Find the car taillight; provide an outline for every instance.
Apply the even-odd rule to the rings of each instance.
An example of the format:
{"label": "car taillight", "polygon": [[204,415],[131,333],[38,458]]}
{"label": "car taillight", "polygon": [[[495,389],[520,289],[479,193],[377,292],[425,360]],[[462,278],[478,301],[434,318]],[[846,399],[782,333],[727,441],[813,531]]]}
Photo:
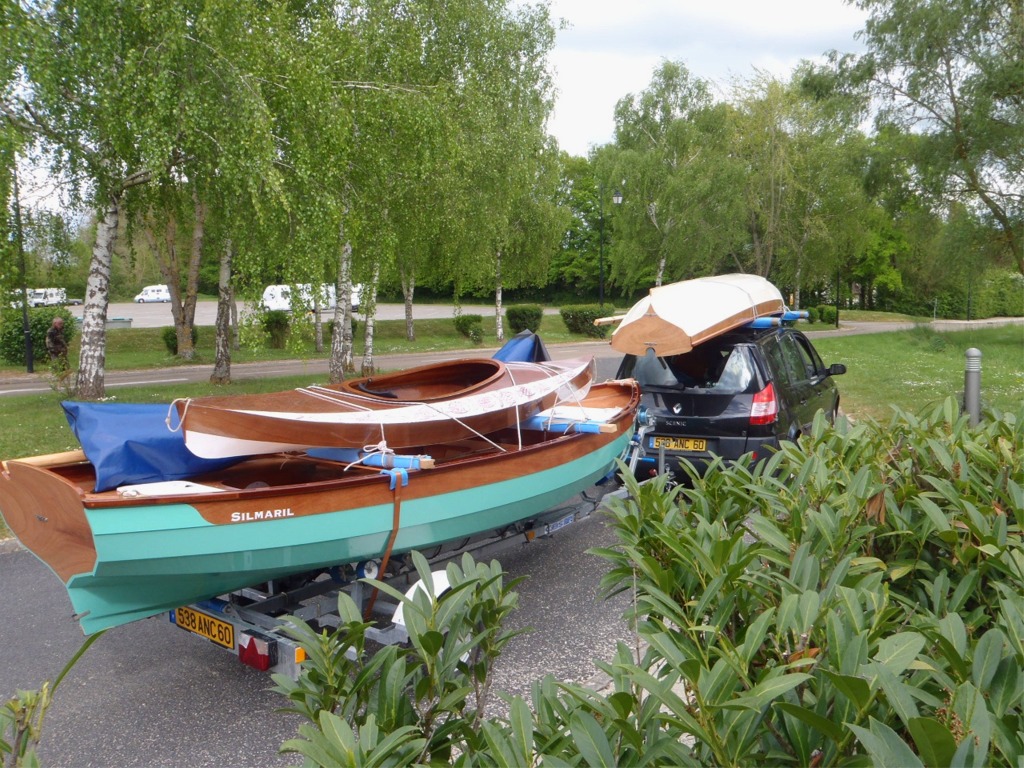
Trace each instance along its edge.
{"label": "car taillight", "polygon": [[776,421],[779,413],[779,403],[772,383],[769,383],[764,389],[754,395],[749,421],[750,425],[767,425]]}

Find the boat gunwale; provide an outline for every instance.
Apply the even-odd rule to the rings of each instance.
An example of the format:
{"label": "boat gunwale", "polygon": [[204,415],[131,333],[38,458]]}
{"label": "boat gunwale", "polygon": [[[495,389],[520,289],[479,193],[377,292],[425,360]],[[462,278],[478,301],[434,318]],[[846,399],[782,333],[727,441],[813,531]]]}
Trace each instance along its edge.
{"label": "boat gunwale", "polygon": [[[506,373],[508,367],[504,362],[490,358],[466,358],[456,360],[424,365],[380,375],[347,380],[335,385],[322,386],[317,389],[366,398],[384,403],[401,403],[426,402],[463,396],[491,385]],[[456,370],[461,367],[479,366],[484,365],[492,369],[492,374],[468,386],[439,395],[415,399],[389,398],[357,388],[360,383],[380,383],[386,386],[389,381],[413,380],[422,375],[441,368]]]}

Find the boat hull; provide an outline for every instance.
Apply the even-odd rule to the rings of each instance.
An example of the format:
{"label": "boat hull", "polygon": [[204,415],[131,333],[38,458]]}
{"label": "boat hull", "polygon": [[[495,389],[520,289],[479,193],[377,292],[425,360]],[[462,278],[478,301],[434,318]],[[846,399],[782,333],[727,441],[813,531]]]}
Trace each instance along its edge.
{"label": "boat hull", "polygon": [[781,315],[785,309],[783,297],[774,285],[757,275],[731,274],[712,277],[699,278],[652,288],[647,296],[636,303],[622,319],[611,338],[611,347],[626,354],[643,355],[651,349],[658,356],[684,354],[700,343],[764,316]]}
{"label": "boat hull", "polygon": [[[341,564],[379,558],[387,551],[393,531],[397,530],[391,550],[397,553],[488,533],[531,518],[563,502],[607,475],[629,444],[638,396],[635,383],[618,386],[620,411],[612,433],[547,435],[514,450],[456,459],[432,469],[408,473],[395,472],[247,490],[223,490],[194,497],[119,499],[104,504],[99,493],[74,508],[69,481],[47,469],[10,461],[0,480],[0,508],[15,534],[62,578],[84,632],[91,633],[269,580]],[[274,461],[310,462],[306,457],[263,458],[217,475],[228,482],[258,475]],[[84,554],[73,565],[60,560],[71,543],[86,551],[82,536],[89,535],[95,552],[92,564]],[[53,499],[53,519],[40,522],[35,500],[42,496]],[[330,470],[321,463],[315,463],[317,473]],[[595,386],[598,395],[613,384]],[[54,531],[67,529],[62,539]]]}

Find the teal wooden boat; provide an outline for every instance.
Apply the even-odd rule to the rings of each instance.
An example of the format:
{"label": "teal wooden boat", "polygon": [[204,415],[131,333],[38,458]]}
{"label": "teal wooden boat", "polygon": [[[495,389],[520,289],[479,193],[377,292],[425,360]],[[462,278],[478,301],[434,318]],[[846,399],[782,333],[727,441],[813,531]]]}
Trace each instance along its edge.
{"label": "teal wooden boat", "polygon": [[96,470],[81,452],[6,461],[0,474],[0,513],[21,543],[47,564],[64,584],[81,627],[88,634],[271,580],[480,535],[529,519],[572,497],[604,477],[629,445],[640,395],[635,381],[595,384],[572,414],[544,413],[525,424],[454,442],[417,447],[407,468],[377,468],[362,460],[354,464],[315,451],[261,455],[189,479],[137,484],[96,492]]}

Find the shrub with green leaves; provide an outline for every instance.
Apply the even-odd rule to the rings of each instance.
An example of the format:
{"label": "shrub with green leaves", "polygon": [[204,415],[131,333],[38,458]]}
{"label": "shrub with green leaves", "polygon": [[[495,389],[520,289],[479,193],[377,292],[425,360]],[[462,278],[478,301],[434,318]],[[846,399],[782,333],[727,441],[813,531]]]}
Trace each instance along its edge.
{"label": "shrub with green leaves", "polygon": [[[611,563],[604,589],[634,592],[633,620],[646,646],[639,658],[623,643],[610,663],[597,663],[612,678],[609,690],[600,692],[547,676],[533,685],[532,704],[507,696],[508,718],[484,718],[490,666],[510,637],[499,626],[516,602],[497,565],[479,566],[467,555],[448,570],[451,592],[407,598],[382,584],[380,588],[405,605],[411,644],[367,655],[364,620],[348,597],[339,598],[342,623],[337,632],[315,632],[297,619],[290,630],[310,656],[298,681],[275,677],[279,690],[309,722],[282,748],[302,753],[311,765],[414,764],[458,761],[466,765],[897,765],[1020,766],[1024,756],[1024,406],[1015,414],[992,413],[973,429],[949,400],[918,415],[897,412],[890,422],[829,426],[820,414],[811,432],[758,465],[718,463],[702,478],[690,468],[692,487],[670,486],[665,475],[639,487],[626,471],[628,497],[610,503],[618,545],[595,551]],[[421,579],[430,571],[425,559],[413,555]]]}
{"label": "shrub with green leaves", "polygon": [[613,505],[621,547],[600,551],[614,565],[604,584],[610,592],[636,589],[636,621],[650,648],[639,664],[617,662],[616,673],[638,685],[665,710],[661,725],[693,740],[692,759],[700,764],[889,765],[1019,765],[1024,756],[1024,530],[1024,414],[994,414],[974,429],[949,400],[917,416],[898,412],[887,425],[870,422],[831,429],[820,415],[812,432],[758,465],[717,466],[702,479],[692,472],[692,489],[666,487],[664,478],[639,488],[630,481],[632,499]]}
{"label": "shrub with green leaves", "polygon": [[45,716],[62,681],[92,644],[104,634],[104,630],[86,638],[80,648],[64,666],[52,684],[46,680],[38,690],[19,690],[0,707],[0,765],[20,768],[40,765],[37,749],[42,740]]}
{"label": "shrub with green leaves", "polygon": [[[276,689],[290,700],[288,708],[310,721],[300,729],[301,738],[284,743],[282,750],[298,752],[317,765],[414,764],[452,761],[455,749],[471,754],[486,752],[488,743],[483,725],[485,708],[491,693],[488,668],[515,633],[501,630],[502,621],[515,606],[516,596],[496,561],[488,565],[477,563],[467,554],[460,564],[450,563],[446,570],[450,589],[439,595],[434,593],[427,561],[418,553],[413,553],[413,562],[425,588],[410,598],[381,582],[366,581],[403,604],[410,645],[386,647],[369,656],[366,646],[366,623],[351,598],[343,592],[339,597],[340,626],[334,632],[316,632],[302,620],[289,616],[287,632],[307,650],[308,659],[298,680],[275,674]],[[359,760],[348,759],[358,745]]]}
{"label": "shrub with green leaves", "polygon": [[833,305],[819,305],[817,308],[818,317],[822,323],[829,324],[834,324],[836,320],[836,307]]}
{"label": "shrub with green leaves", "polygon": [[568,306],[560,308],[560,314],[569,332],[577,333],[594,338],[605,338],[607,326],[594,326],[594,321],[610,314],[608,307],[604,307],[596,305],[582,305]]}
{"label": "shrub with green leaves", "polygon": [[516,334],[526,330],[536,333],[539,331],[543,316],[543,308],[539,305],[518,305],[509,307],[506,311],[506,315],[511,331]]}
{"label": "shrub with green leaves", "polygon": [[483,317],[478,314],[460,314],[453,318],[454,326],[458,333],[478,344],[482,342],[483,336]]}
{"label": "shrub with green leaves", "polygon": [[[28,310],[29,328],[32,341],[33,358],[37,361],[47,360],[48,356],[45,343],[46,334],[51,325],[53,318],[58,316],[64,318],[64,338],[70,348],[78,327],[74,316],[64,307],[37,307]],[[18,365],[26,364],[23,317],[20,309],[9,308],[0,311],[0,356],[7,362]]]}
{"label": "shrub with green leaves", "polygon": [[284,349],[286,345],[291,321],[291,317],[289,313],[281,310],[272,310],[266,312],[261,318],[261,324],[265,332],[269,337],[269,344],[272,349]]}

